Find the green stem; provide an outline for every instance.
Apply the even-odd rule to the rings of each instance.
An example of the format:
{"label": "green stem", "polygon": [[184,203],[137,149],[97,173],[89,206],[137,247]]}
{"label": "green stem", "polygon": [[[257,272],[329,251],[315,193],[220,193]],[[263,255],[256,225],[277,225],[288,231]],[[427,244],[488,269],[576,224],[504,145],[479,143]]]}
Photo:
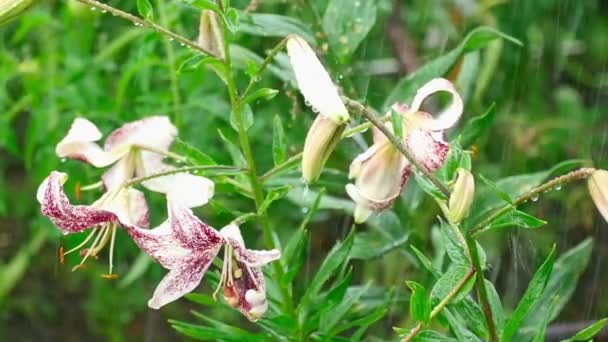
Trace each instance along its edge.
{"label": "green stem", "polygon": [[478,298],[483,310],[490,336],[490,342],[498,342],[498,339],[494,322],[492,311],[489,303],[486,286],[485,285],[485,278],[482,267],[476,240],[472,236],[467,236],[466,241],[470,255],[474,270],[477,272],[476,283],[476,287]]}
{"label": "green stem", "polygon": [[142,18],[130,14],[108,5],[95,0],[76,0],[80,2],[101,10],[103,12],[108,12],[115,16],[125,19],[132,22],[138,26],[146,27],[151,29],[162,35],[164,35],[184,45],[208,55],[216,58],[221,61],[221,57],[216,55],[212,52],[205,49],[194,42],[161,26]]}
{"label": "green stem", "polygon": [[[254,158],[244,122],[241,104],[232,70],[231,56],[230,52],[229,33],[225,23],[221,21],[224,42],[225,58],[224,62],[226,73],[226,78],[230,101],[236,123],[240,145],[248,166],[248,173],[255,203],[262,226],[264,242],[270,248],[275,247],[275,244],[269,222],[267,213],[263,207],[264,196],[261,182],[259,182]],[[288,291],[285,287],[279,286],[283,299],[283,303],[287,312],[293,311],[293,305],[291,297]],[[281,264],[275,261],[272,265],[278,279],[282,278],[284,271]],[[219,7],[224,8],[220,0],[217,1]]]}
{"label": "green stem", "polygon": [[[467,283],[475,273],[475,269],[471,268],[465,276],[458,283],[433,309],[430,314],[429,322],[432,319],[446,307],[450,302],[460,291]],[[427,325],[423,322],[420,322],[417,326],[412,329],[401,341],[406,342],[410,341]]]}
{"label": "green stem", "polygon": [[474,237],[486,231],[492,222],[497,218],[511,210],[515,207],[524,203],[533,198],[535,198],[548,191],[557,187],[560,187],[573,181],[589,177],[595,170],[594,168],[580,168],[580,169],[573,171],[561,176],[552,179],[541,185],[536,187],[520,196],[511,204],[507,204],[499,208],[495,209],[493,213],[488,216],[473,227],[468,230],[469,234]]}

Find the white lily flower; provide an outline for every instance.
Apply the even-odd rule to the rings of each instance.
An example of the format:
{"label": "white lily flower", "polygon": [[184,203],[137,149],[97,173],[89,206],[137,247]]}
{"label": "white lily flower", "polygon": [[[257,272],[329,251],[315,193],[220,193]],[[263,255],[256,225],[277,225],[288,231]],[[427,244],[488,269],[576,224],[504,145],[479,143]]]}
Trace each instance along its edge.
{"label": "white lily flower", "polygon": [[[395,104],[392,109],[401,115],[403,123],[403,143],[413,154],[417,162],[431,172],[435,171],[442,166],[449,151],[449,145],[444,139],[444,130],[453,126],[461,116],[463,107],[462,100],[450,82],[444,79],[434,79],[422,86],[416,95],[411,109],[402,104]],[[356,179],[354,184],[346,185],[346,191],[356,204],[355,213],[355,219],[356,223],[362,223],[374,212],[388,208],[401,193],[410,176],[412,165],[388,139],[378,130],[374,128],[374,144],[365,152],[361,154],[352,162],[349,177]],[[420,111],[421,104],[428,96],[441,91],[452,94],[452,102],[435,118],[428,114]],[[386,127],[392,130],[392,125],[388,123]]]}
{"label": "white lily flower", "polygon": [[[120,186],[126,181],[135,177],[148,176],[157,173],[172,170],[173,166],[165,164],[163,160],[177,134],[177,130],[165,116],[154,116],[128,123],[111,133],[106,140],[103,149],[96,142],[102,138],[102,134],[93,123],[83,118],[75,119],[68,133],[56,147],[56,153],[59,157],[77,159],[88,163],[96,167],[105,167],[113,165],[101,178],[107,191]],[[207,178],[186,173],[180,173],[156,178],[145,181],[141,184],[150,190],[167,194],[174,193],[179,195],[174,198],[179,198],[183,205],[194,207],[206,204],[213,195],[214,189],[214,183]]]}

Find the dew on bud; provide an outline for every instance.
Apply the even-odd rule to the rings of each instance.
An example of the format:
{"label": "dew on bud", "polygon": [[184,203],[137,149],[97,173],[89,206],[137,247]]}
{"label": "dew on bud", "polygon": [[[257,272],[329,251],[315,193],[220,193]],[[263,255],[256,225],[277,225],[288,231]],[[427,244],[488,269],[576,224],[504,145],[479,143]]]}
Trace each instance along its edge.
{"label": "dew on bud", "polygon": [[562,189],[562,185],[560,185],[562,184],[558,185],[554,188],[556,191],[560,191]]}
{"label": "dew on bud", "polygon": [[539,197],[538,195],[533,195],[530,199],[534,202],[538,201]]}

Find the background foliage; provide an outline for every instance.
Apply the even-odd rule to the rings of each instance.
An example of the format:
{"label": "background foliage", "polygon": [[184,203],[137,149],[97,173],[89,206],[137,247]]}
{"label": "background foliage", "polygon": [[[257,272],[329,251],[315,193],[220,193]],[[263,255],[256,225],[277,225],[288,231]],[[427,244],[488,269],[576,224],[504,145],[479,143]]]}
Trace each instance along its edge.
{"label": "background foliage", "polygon": [[[192,51],[133,24],[72,1],[46,1],[0,30],[0,339],[129,339],[164,340],[179,337],[167,319],[183,333],[200,337],[264,339],[264,334],[290,327],[289,322],[261,321],[262,331],[222,304],[214,304],[209,295],[217,281],[217,274],[206,277],[199,293],[157,312],[146,308],[146,302],[164,271],[140,254],[124,233],[117,241],[119,281],[100,279],[105,263],[90,263],[87,270],[71,273],[69,265],[60,266],[56,257],[59,246],[73,246],[81,236],[62,237],[40,213],[34,197],[36,186],[52,169],[68,170],[72,181],[86,184],[100,173],[73,161],[60,162],[54,155],[54,146],[63,136],[75,116],[87,116],[106,133],[128,121],[158,113],[168,114],[179,127],[180,137],[222,164],[238,163],[229,146],[238,139],[230,123],[230,107],[224,85],[212,69],[193,63]],[[608,58],[608,6],[602,1],[519,0],[503,1],[321,1],[287,1],[267,0],[254,11],[240,13],[233,50],[239,83],[243,86],[261,58],[288,33],[299,33],[325,53],[323,59],[345,94],[380,110],[396,99],[406,102],[416,87],[414,69],[439,56],[453,56],[454,61],[438,68],[456,83],[468,104],[464,117],[450,135],[472,151],[473,169],[511,191],[517,185],[502,178],[548,170],[565,159],[584,159],[606,169],[606,62]],[[417,250],[430,257],[431,268],[442,270],[446,259],[435,206],[414,181],[393,208],[350,234],[352,205],[343,191],[348,163],[370,143],[365,135],[341,142],[318,186],[304,188],[297,170],[271,179],[266,186],[286,198],[273,203],[269,210],[271,225],[283,243],[284,263],[293,271],[285,278],[301,305],[299,335],[395,338],[392,326],[409,327],[420,313],[409,313],[410,289],[431,289],[436,279],[416,256]],[[608,239],[604,225],[582,185],[572,185],[565,191],[552,191],[521,209],[549,222],[539,230],[504,229],[485,235],[482,241],[490,267],[489,274],[507,312],[513,311],[533,275],[556,243],[558,256],[547,286],[557,296],[544,299],[525,319],[520,337],[540,320],[573,324],[599,318],[608,312],[607,276],[600,271],[607,259]],[[272,101],[257,100],[251,104],[255,121],[248,131],[260,171],[273,167],[273,126],[283,125],[287,155],[298,153],[314,115],[295,91],[285,55],[281,54],[260,83],[280,91]],[[193,39],[197,36],[199,13],[195,1],[158,1],[151,1],[150,19]],[[197,213],[218,228],[251,207],[230,184],[220,183],[212,203]],[[504,40],[487,41],[487,35],[464,37],[479,24],[493,27],[523,42],[523,47]],[[159,223],[166,214],[161,196],[147,195],[154,204],[152,223]],[[145,1],[108,1],[110,5],[135,14]],[[256,224],[247,224],[243,230],[252,246],[263,247]],[[410,38],[406,55],[394,51],[406,40],[389,38],[396,30]],[[495,110],[471,125],[470,119],[486,112],[492,102]],[[248,1],[233,1],[232,6],[244,10]],[[82,202],[94,200],[94,194],[83,193]],[[478,177],[479,192],[487,191]],[[203,324],[213,330],[181,322]],[[412,64],[398,63],[406,56]]]}

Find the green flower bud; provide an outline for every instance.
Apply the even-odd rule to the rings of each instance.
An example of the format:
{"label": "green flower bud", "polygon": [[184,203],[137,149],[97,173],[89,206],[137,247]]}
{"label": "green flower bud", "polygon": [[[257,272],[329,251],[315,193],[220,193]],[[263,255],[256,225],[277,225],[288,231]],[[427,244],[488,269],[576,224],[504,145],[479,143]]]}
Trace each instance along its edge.
{"label": "green flower bud", "polygon": [[19,15],[25,11],[32,6],[35,2],[35,0],[0,0],[0,25],[1,25],[11,20]]}
{"label": "green flower bud", "polygon": [[324,165],[339,141],[346,126],[345,124],[336,124],[333,120],[320,114],[315,120],[307,135],[304,147],[302,161],[302,173],[304,180],[308,183],[312,183],[318,179]]}
{"label": "green flower bud", "polygon": [[606,221],[608,221],[608,171],[604,170],[597,170],[588,178],[588,186],[589,192],[591,196],[596,207],[599,211]]}
{"label": "green flower bud", "polygon": [[468,214],[474,197],[475,187],[473,175],[465,169],[459,168],[457,171],[457,177],[455,182],[453,191],[448,202],[448,212],[447,217],[450,223],[456,224],[462,221]]}

